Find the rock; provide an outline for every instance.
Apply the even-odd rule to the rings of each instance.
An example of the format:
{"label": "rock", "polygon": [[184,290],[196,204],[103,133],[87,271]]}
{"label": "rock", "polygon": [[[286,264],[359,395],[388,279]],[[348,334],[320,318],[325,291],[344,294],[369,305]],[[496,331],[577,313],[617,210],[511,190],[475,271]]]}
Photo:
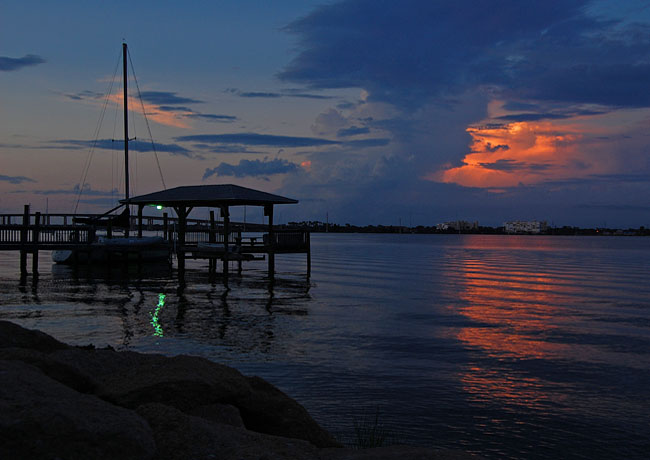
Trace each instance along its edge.
{"label": "rock", "polygon": [[98,389],[98,396],[124,407],[134,408],[146,403],[160,402],[183,411],[191,411],[201,406],[228,402],[251,391],[244,376],[234,369],[198,357],[186,356],[167,357],[142,355],[140,360],[103,378]]}
{"label": "rock", "polygon": [[58,341],[52,337],[38,330],[30,330],[13,323],[6,321],[0,321],[0,348],[26,348],[46,352],[50,352],[56,350],[70,348],[70,346]]}
{"label": "rock", "polygon": [[323,449],[321,452],[322,459],[333,460],[478,460],[481,458],[474,455],[460,451],[444,450],[440,450],[423,447],[401,446],[395,446],[382,447],[365,449]]}
{"label": "rock", "polygon": [[46,376],[33,366],[16,361],[0,361],[0,459],[64,459],[68,460],[85,459],[151,459],[155,451],[155,444],[152,431],[146,421],[132,411],[111,405],[94,396],[79,393]]}
{"label": "rock", "polygon": [[236,370],[199,357],[181,356],[168,358],[160,356],[143,356],[133,364],[104,377],[99,384],[97,394],[108,401],[129,408],[135,408],[143,404],[159,402],[190,414],[203,412],[202,407],[217,404],[229,404],[238,408],[246,428],[263,433],[306,440],[319,447],[336,447],[340,446],[332,436],[315,422],[301,405],[264,380],[256,377],[247,378]]}
{"label": "rock", "polygon": [[252,391],[243,397],[238,399],[235,404],[240,410],[245,424],[248,429],[273,435],[290,437],[307,440],[319,447],[340,447],[339,443],[326,431],[321,428],[309,415],[304,407],[286,395],[274,386],[259,377],[248,377],[247,379]]}
{"label": "rock", "polygon": [[245,426],[238,408],[232,405],[226,404],[212,404],[210,405],[201,406],[192,410],[189,414],[203,418],[212,422],[230,425],[237,427],[244,428]]}
{"label": "rock", "polygon": [[0,348],[0,359],[5,360],[12,360],[19,361],[30,364],[38,368],[46,375],[54,380],[75,390],[84,393],[91,393],[96,386],[94,380],[78,370],[76,365],[71,365],[65,360],[57,359],[57,352],[47,353],[31,349],[17,348]]}
{"label": "rock", "polygon": [[205,459],[272,460],[320,460],[319,449],[305,441],[271,436],[253,432],[223,424],[219,424],[197,417],[188,415],[174,408],[157,403],[140,406],[136,411],[146,419],[154,430],[157,447],[156,458],[162,460],[190,459],[201,460]]}
{"label": "rock", "polygon": [[344,460],[467,459],[476,457],[459,452],[400,446],[363,450],[343,449],[330,434],[316,423],[302,406],[269,383],[258,377],[246,377],[234,369],[197,357],[186,356],[168,357],[85,347],[68,346],[41,332],[29,330],[5,321],[0,321],[0,459],[101,459],[167,459]]}

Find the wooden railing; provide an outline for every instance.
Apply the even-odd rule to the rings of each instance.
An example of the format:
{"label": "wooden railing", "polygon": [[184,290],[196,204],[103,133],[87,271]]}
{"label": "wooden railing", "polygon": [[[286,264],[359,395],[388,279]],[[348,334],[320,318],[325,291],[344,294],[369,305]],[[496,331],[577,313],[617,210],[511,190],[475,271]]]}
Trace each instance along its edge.
{"label": "wooden railing", "polygon": [[[93,243],[97,234],[103,234],[107,231],[105,227],[100,227],[101,231],[93,225],[72,225],[73,217],[81,217],[67,214],[6,214],[0,215],[0,249],[20,249],[20,247],[38,245],[40,249],[47,249],[69,245]],[[309,232],[303,231],[274,229],[272,233],[260,232],[261,236],[243,236],[240,228],[235,224],[235,230],[228,233],[229,244],[243,247],[252,250],[267,250],[272,247],[276,251],[294,251],[299,252],[308,250],[310,242]],[[198,219],[188,219],[185,235],[185,245],[194,245],[200,242],[224,243],[223,227],[216,223]],[[169,241],[178,241],[178,225],[176,219],[145,216],[143,220],[143,230],[160,232]],[[131,236],[137,232],[137,225],[133,225],[137,219],[132,217]],[[115,230],[108,230],[108,234],[115,236]],[[84,215],[82,217],[90,217],[93,215]]]}

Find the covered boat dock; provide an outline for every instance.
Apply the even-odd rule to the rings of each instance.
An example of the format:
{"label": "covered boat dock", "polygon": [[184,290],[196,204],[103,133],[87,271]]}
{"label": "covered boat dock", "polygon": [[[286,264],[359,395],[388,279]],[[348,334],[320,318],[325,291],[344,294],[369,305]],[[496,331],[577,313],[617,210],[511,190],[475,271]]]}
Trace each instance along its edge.
{"label": "covered boat dock", "polygon": [[[229,261],[237,261],[240,268],[242,261],[252,260],[261,255],[267,258],[269,278],[273,278],[275,274],[275,255],[285,253],[305,253],[307,257],[307,275],[310,276],[311,266],[310,240],[308,231],[275,232],[273,222],[275,204],[297,204],[297,200],[231,184],[216,185],[183,186],[121,200],[121,204],[138,206],[137,230],[139,238],[143,235],[144,208],[148,206],[173,209],[177,215],[178,225],[172,235],[165,229],[165,238],[174,241],[174,248],[177,258],[179,272],[184,272],[186,258],[208,259],[210,270],[215,272],[218,259],[223,262],[223,274],[228,276]],[[231,232],[230,208],[235,206],[254,206],[263,207],[265,216],[268,220],[265,233],[261,239],[254,237],[242,237],[240,233]],[[218,208],[223,221],[219,230],[214,219],[214,211],[210,211],[208,241],[188,241],[188,216],[193,209],[198,207],[209,208]]]}

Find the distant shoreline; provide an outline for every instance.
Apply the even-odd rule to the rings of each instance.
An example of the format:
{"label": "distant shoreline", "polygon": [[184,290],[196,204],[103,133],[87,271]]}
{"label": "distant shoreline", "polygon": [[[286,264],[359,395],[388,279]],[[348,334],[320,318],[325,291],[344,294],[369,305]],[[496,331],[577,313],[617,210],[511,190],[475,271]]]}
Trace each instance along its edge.
{"label": "distant shoreline", "polygon": [[364,226],[329,224],[319,222],[307,223],[292,223],[276,226],[276,228],[286,230],[305,230],[314,233],[370,233],[393,234],[437,234],[441,235],[450,234],[501,235],[510,236],[514,235],[555,236],[650,236],[650,228],[643,227],[623,229],[617,228],[585,228],[566,226],[549,228],[545,231],[537,232],[524,232],[510,233],[506,232],[504,227],[496,227],[480,226],[474,229],[460,231],[452,229],[442,230],[429,226],[415,226],[417,227],[373,225]]}

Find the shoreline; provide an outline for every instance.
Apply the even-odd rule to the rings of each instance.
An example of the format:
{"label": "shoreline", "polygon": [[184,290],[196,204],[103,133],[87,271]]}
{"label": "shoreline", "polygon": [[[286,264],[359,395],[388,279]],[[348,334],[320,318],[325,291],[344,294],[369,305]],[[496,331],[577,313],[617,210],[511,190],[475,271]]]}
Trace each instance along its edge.
{"label": "shoreline", "polygon": [[87,346],[69,346],[42,332],[24,328],[8,321],[0,321],[0,457],[5,458],[93,458],[174,459],[178,458],[309,459],[469,459],[478,457],[462,452],[419,447],[391,446],[361,450],[344,447],[316,422],[300,404],[261,378],[245,376],[235,369],[198,357],[183,355],[171,357]]}

